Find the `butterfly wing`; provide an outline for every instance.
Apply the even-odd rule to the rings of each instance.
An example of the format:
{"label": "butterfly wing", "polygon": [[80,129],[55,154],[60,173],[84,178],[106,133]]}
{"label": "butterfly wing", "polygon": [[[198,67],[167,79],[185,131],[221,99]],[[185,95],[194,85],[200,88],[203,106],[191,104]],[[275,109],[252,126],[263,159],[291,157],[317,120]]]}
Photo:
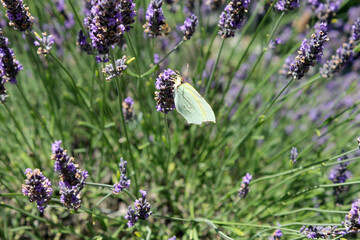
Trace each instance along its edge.
{"label": "butterfly wing", "polygon": [[215,115],[211,107],[206,101],[191,85],[187,83],[183,83],[175,88],[175,102],[176,110],[190,123],[197,124],[199,125],[204,122],[211,122],[216,123]]}

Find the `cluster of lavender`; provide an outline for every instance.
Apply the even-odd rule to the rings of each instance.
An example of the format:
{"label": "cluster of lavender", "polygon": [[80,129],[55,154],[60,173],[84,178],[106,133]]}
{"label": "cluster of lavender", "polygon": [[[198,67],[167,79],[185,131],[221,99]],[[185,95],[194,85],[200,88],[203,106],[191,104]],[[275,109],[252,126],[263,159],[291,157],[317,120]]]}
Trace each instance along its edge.
{"label": "cluster of lavender", "polygon": [[234,37],[235,33],[234,33],[236,29],[240,29],[244,21],[245,15],[245,14],[248,10],[250,0],[231,0],[229,4],[226,6],[224,10],[220,16],[219,24],[218,25],[220,29],[219,30],[219,35],[223,38],[225,38]]}
{"label": "cluster of lavender", "polygon": [[174,236],[168,239],[169,240],[176,240],[176,236]]}
{"label": "cluster of lavender", "polygon": [[130,30],[131,26],[129,25],[134,22],[134,18],[136,14],[135,5],[132,0],[92,0],[92,7],[89,15],[85,19],[85,24],[88,28],[90,32],[90,38],[92,42],[92,47],[97,50],[99,56],[97,56],[97,61],[105,61],[109,60],[105,57],[109,52],[109,47],[119,43],[122,36],[125,32]]}
{"label": "cluster of lavender", "polygon": [[167,69],[160,73],[156,80],[155,86],[158,91],[155,92],[156,97],[154,98],[157,102],[157,111],[165,113],[165,114],[175,109],[174,96],[174,83],[175,85],[174,79],[177,75],[176,72],[171,69]]}
{"label": "cluster of lavender", "polygon": [[24,171],[25,172],[27,179],[25,180],[25,184],[22,185],[22,192],[24,196],[28,196],[30,202],[36,201],[37,203],[38,211],[43,212],[50,200],[53,192],[52,193],[51,183],[42,173],[39,169],[35,169],[33,170],[29,168]]}
{"label": "cluster of lavender", "polygon": [[301,79],[315,63],[315,62],[320,60],[323,52],[324,44],[328,41],[327,32],[327,23],[320,23],[315,26],[316,31],[311,36],[311,40],[304,39],[298,52],[298,56],[296,57],[294,62],[291,63],[290,68],[290,72],[295,79]]}
{"label": "cluster of lavender", "polygon": [[122,104],[123,109],[122,107],[123,114],[125,118],[126,121],[130,121],[132,118],[134,114],[133,111],[134,100],[130,97],[126,97]]}
{"label": "cluster of lavender", "polygon": [[186,18],[185,22],[184,20],[184,25],[180,26],[180,29],[183,33],[184,34],[183,39],[185,41],[190,39],[195,32],[196,28],[196,26],[198,22],[197,18],[195,14],[192,14],[190,17]]}
{"label": "cluster of lavender", "polygon": [[343,0],[327,0],[323,1],[319,0],[308,0],[308,2],[317,16],[319,20],[319,21],[324,22],[330,23],[331,19],[336,16],[336,13],[338,10],[342,1]]}
{"label": "cluster of lavender", "polygon": [[74,158],[68,156],[67,151],[61,148],[61,140],[55,141],[52,145],[52,153],[51,159],[55,161],[54,168],[55,171],[58,172],[61,180],[59,183],[60,193],[61,195],[60,202],[70,209],[71,208],[77,210],[81,205],[81,192],[85,185],[85,181],[88,176],[88,171],[80,171],[78,164],[74,164]]}
{"label": "cluster of lavender", "polygon": [[37,52],[37,54],[46,56],[46,54],[50,52],[52,48],[52,46],[55,42],[55,40],[54,36],[50,34],[50,35],[46,36],[48,35],[44,32],[43,34],[42,32],[42,36],[37,35],[36,38],[38,39],[34,43],[35,46],[39,46]]}
{"label": "cluster of lavender", "polygon": [[152,214],[150,202],[149,204],[146,199],[147,193],[146,191],[142,190],[140,190],[142,197],[134,201],[134,208],[133,210],[131,206],[129,206],[129,209],[125,217],[128,221],[127,225],[130,227],[134,226],[134,225],[139,219],[144,220],[145,220]]}
{"label": "cluster of lavender", "polygon": [[64,20],[64,24],[65,28],[69,29],[75,25],[74,17],[72,13],[69,13],[66,11],[65,0],[55,0],[55,5],[60,14],[63,16]]}
{"label": "cluster of lavender", "polygon": [[290,155],[290,159],[292,164],[294,165],[296,163],[298,154],[297,148],[293,147],[292,147]]}
{"label": "cluster of lavender", "polygon": [[3,5],[6,9],[6,14],[8,18],[10,21],[10,26],[12,26],[17,30],[22,31],[31,30],[33,23],[34,18],[31,15],[28,11],[28,7],[24,5],[22,0],[1,0],[1,1]]}
{"label": "cluster of lavender", "polygon": [[126,61],[127,61],[127,57],[125,55],[120,59],[115,60],[115,69],[112,63],[109,64],[105,66],[102,70],[103,73],[108,76],[105,80],[109,81],[117,76],[121,76],[123,71],[127,68]]}
{"label": "cluster of lavender", "polygon": [[[340,164],[334,167],[331,171],[329,175],[329,180],[336,184],[337,183],[342,183],[346,182],[347,179],[351,177],[351,171],[347,169],[349,162],[347,162],[343,161],[349,158],[345,155],[346,156],[340,157],[337,161],[341,162],[340,163]],[[334,196],[336,196],[336,203],[341,204],[342,204],[342,202],[339,195],[348,189],[348,186],[337,186],[335,187],[334,188]]]}
{"label": "cluster of lavender", "polygon": [[270,240],[280,240],[283,235],[282,231],[279,229],[278,229],[267,239]]}
{"label": "cluster of lavender", "polygon": [[127,161],[124,161],[122,157],[119,166],[120,175],[121,173],[120,179],[118,183],[114,184],[114,187],[113,194],[117,194],[122,191],[126,188],[129,189],[131,181],[132,180],[128,180],[126,175],[127,171]]}
{"label": "cluster of lavender", "polygon": [[278,11],[282,11],[287,12],[295,9],[300,7],[299,0],[278,0],[275,5],[275,7]]}
{"label": "cluster of lavender", "polygon": [[342,223],[344,226],[346,230],[346,233],[356,232],[360,232],[360,199],[357,200],[357,201],[353,203],[349,212],[345,217],[345,221]]}
{"label": "cluster of lavender", "polygon": [[252,175],[248,174],[250,173],[245,173],[247,174],[242,178],[242,182],[239,190],[238,195],[240,198],[245,198],[247,195],[249,191],[249,186],[250,182],[252,179]]}
{"label": "cluster of lavender", "polygon": [[79,46],[80,50],[85,52],[90,55],[91,53],[92,55],[92,49],[93,51],[91,44],[87,42],[87,38],[88,38],[81,29],[78,34],[77,41],[77,45]]}
{"label": "cluster of lavender", "polygon": [[[4,83],[9,81],[10,82],[14,84],[17,83],[16,77],[20,70],[23,69],[21,64],[15,59],[15,55],[12,49],[8,47],[9,43],[8,39],[3,36],[3,32],[0,28],[0,57],[1,61],[0,72],[1,78],[0,82],[2,86],[5,90]],[[5,91],[4,90],[0,92],[0,94]]]}
{"label": "cluster of lavender", "polygon": [[327,239],[331,237],[335,237],[338,232],[335,231],[337,227],[333,227],[327,226],[329,227],[317,226],[310,226],[306,228],[305,224],[300,230],[300,233],[307,236],[308,239],[316,239],[320,238],[323,239]]}
{"label": "cluster of lavender", "polygon": [[146,18],[147,22],[143,25],[145,33],[147,33],[149,37],[154,38],[158,36],[167,35],[170,31],[170,29],[168,25],[165,21],[165,19],[162,8],[162,4],[163,4],[162,0],[152,0],[149,5],[146,12]]}
{"label": "cluster of lavender", "polygon": [[334,73],[339,72],[342,68],[343,70],[344,66],[352,60],[354,54],[355,42],[359,40],[360,40],[360,17],[358,18],[357,18],[352,26],[352,31],[351,36],[348,41],[344,43],[336,50],[336,54],[332,56],[330,60],[326,61],[326,62],[320,70],[320,73],[322,77],[332,77]]}

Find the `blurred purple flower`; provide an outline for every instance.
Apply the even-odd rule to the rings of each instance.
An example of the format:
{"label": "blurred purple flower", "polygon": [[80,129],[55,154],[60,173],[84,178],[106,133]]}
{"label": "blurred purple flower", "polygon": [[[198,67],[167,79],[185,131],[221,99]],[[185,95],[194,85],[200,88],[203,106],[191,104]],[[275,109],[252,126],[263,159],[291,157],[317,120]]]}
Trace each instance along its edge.
{"label": "blurred purple flower", "polygon": [[73,208],[76,212],[81,206],[81,192],[85,186],[85,181],[88,176],[88,171],[80,171],[78,164],[74,164],[74,158],[68,156],[67,151],[61,148],[61,140],[53,142],[51,149],[53,153],[51,159],[55,161],[54,166],[54,170],[59,173],[60,179],[59,185],[61,197],[60,198],[60,202],[64,204],[68,209]]}
{"label": "blurred purple flower", "polygon": [[315,27],[316,31],[311,36],[311,40],[304,39],[298,52],[298,55],[292,63],[290,67],[290,71],[295,79],[301,79],[315,63],[315,62],[320,60],[323,52],[324,43],[328,41],[327,32],[327,23],[321,23]]}
{"label": "blurred purple flower", "polygon": [[81,29],[78,34],[77,41],[77,45],[78,45],[80,50],[86,52],[87,54],[91,54],[92,53],[92,49],[91,45],[87,42],[87,37],[83,32]]}
{"label": "blurred purple flower", "polygon": [[251,175],[248,173],[246,173],[246,174],[242,179],[241,187],[240,188],[238,194],[240,198],[245,198],[247,195],[249,191],[249,186],[250,182],[252,179],[252,175]]}
{"label": "blurred purple flower", "polygon": [[24,196],[28,196],[30,202],[36,201],[37,203],[38,211],[43,212],[50,200],[53,192],[51,187],[51,183],[42,173],[39,169],[35,169],[33,170],[29,168],[24,171],[27,177],[27,178],[22,186],[22,192]]}
{"label": "blurred purple flower", "polygon": [[[351,177],[351,171],[347,169],[347,164],[348,166],[349,162],[345,162],[343,161],[349,158],[346,155],[337,159],[340,163],[341,164],[334,166],[331,170],[329,174],[329,180],[331,180],[334,184],[339,183],[345,183],[347,179]],[[348,186],[337,186],[335,187],[334,188],[334,196],[336,196],[336,203],[341,204],[342,204],[342,200],[341,200],[339,195],[343,192],[348,190]]]}
{"label": "blurred purple flower", "polygon": [[127,97],[127,99],[126,97],[122,104],[122,110],[126,121],[130,121],[133,117],[134,114],[133,109],[134,101],[131,97]]}
{"label": "blurred purple flower", "polygon": [[267,239],[270,240],[280,240],[283,235],[282,231],[279,229],[277,229],[277,230],[273,232],[273,234]]}
{"label": "blurred purple flower", "polygon": [[360,17],[358,17],[354,22],[351,29],[352,33],[351,40],[356,41],[360,40]]}
{"label": "blurred purple flower", "polygon": [[165,19],[162,8],[162,4],[163,4],[162,0],[152,0],[149,5],[146,12],[146,18],[147,22],[145,23],[143,27],[146,34],[147,33],[150,38],[154,38],[158,36],[167,35],[170,31],[170,29],[168,25],[165,21]]}
{"label": "blurred purple flower", "polygon": [[176,236],[174,236],[168,239],[169,240],[176,240]]}
{"label": "blurred purple flower", "polygon": [[192,14],[190,17],[186,18],[185,22],[184,20],[184,25],[180,26],[180,29],[183,33],[184,34],[183,39],[185,41],[190,39],[195,32],[197,23],[198,23],[197,16],[196,18],[195,14]]}
{"label": "blurred purple flower", "polygon": [[41,55],[42,53],[45,57],[46,55],[46,54],[50,52],[55,41],[54,40],[54,36],[52,35],[48,35],[44,32],[43,34],[42,32],[42,36],[38,35],[36,36],[37,40],[33,42],[35,46],[39,46],[37,52],[37,54]]}
{"label": "blurred purple flower", "polygon": [[278,11],[282,11],[287,12],[295,9],[300,7],[299,0],[278,0],[275,5],[275,7]]}
{"label": "blurred purple flower", "polygon": [[352,205],[350,210],[348,214],[346,215],[345,216],[345,221],[341,223],[345,228],[346,229],[346,233],[350,233],[355,232],[353,233],[360,232],[360,199],[357,199]]}
{"label": "blurred purple flower", "polygon": [[326,239],[332,236],[333,238],[336,234],[335,229],[338,227],[332,227],[314,226],[310,226],[306,228],[305,224],[300,230],[300,233],[304,235],[309,239],[316,239],[321,238]]}
{"label": "blurred purple flower", "polygon": [[8,47],[9,43],[8,39],[3,36],[3,32],[0,28],[0,58],[1,62],[0,67],[0,73],[2,81],[2,85],[3,84],[8,81],[12,83],[13,84],[17,83],[16,77],[19,72],[19,71],[23,69],[22,65],[15,59],[15,55],[12,49]]}
{"label": "blurred purple flower", "polygon": [[290,159],[293,165],[294,164],[295,164],[297,160],[298,153],[297,148],[293,147],[292,146],[291,152]]}
{"label": "blurred purple flower", "polygon": [[279,38],[274,39],[276,40],[271,39],[273,40],[270,40],[268,47],[268,48],[273,49],[278,45],[282,43],[282,40]]}
{"label": "blurred purple flower", "polygon": [[220,16],[219,24],[218,25],[220,29],[219,30],[219,35],[223,38],[225,38],[234,37],[236,29],[240,29],[244,21],[245,17],[245,13],[247,13],[250,1],[251,0],[231,0],[229,4],[226,6],[224,10]]}
{"label": "blurred purple flower", "polygon": [[10,26],[12,26],[17,30],[22,31],[31,30],[33,23],[34,19],[28,11],[28,7],[24,4],[22,0],[1,0],[2,3],[4,8],[6,8],[6,14],[8,18],[10,21]]}
{"label": "blurred purple flower", "polygon": [[71,13],[66,12],[65,0],[55,0],[55,5],[58,11],[64,18],[64,24],[65,28],[69,29],[75,25],[75,22],[73,14],[70,12]]}
{"label": "blurred purple flower", "polygon": [[327,0],[323,1],[319,0],[308,0],[308,2],[311,6],[313,10],[317,16],[319,20],[319,21],[323,22],[330,23],[331,19],[336,16],[336,13],[338,10],[342,1],[343,0]]}

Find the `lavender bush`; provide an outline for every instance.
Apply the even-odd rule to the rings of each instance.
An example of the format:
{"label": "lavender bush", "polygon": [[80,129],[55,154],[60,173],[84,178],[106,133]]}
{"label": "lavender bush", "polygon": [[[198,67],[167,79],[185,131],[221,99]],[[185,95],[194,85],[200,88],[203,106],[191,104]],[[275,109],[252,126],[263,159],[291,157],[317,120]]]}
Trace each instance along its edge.
{"label": "lavender bush", "polygon": [[[0,239],[228,239],[360,239],[359,161],[360,127],[360,5],[359,1],[317,0],[288,0],[266,1],[234,0],[179,1],[169,0],[70,0],[18,1],[1,0],[0,33],[0,220]],[[201,118],[210,112],[204,101],[210,105],[216,116],[216,123],[205,122],[201,125],[189,125],[178,111]]]}

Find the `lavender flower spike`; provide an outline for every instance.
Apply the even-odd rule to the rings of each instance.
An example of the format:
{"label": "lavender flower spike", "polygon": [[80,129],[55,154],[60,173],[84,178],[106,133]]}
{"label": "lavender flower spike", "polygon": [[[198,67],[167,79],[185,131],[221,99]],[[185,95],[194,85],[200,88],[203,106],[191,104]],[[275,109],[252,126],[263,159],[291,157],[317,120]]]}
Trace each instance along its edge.
{"label": "lavender flower spike", "polygon": [[283,235],[282,231],[279,229],[278,229],[267,239],[270,240],[280,240]]}
{"label": "lavender flower spike", "polygon": [[54,168],[55,172],[59,172],[60,180],[59,185],[61,197],[60,198],[60,202],[64,204],[68,209],[72,208],[76,210],[81,207],[81,192],[85,186],[85,181],[88,176],[88,171],[80,171],[78,164],[74,164],[74,158],[68,156],[67,151],[61,148],[61,140],[53,142],[51,149],[53,153],[51,159],[55,161]]}
{"label": "lavender flower spike", "polygon": [[325,42],[328,41],[327,32],[327,23],[321,23],[315,27],[316,29],[315,33],[311,35],[311,40],[304,39],[298,52],[298,56],[295,59],[291,64],[290,68],[290,72],[295,79],[301,79],[315,63],[315,62],[320,60],[322,55]]}
{"label": "lavender flower spike", "polygon": [[127,222],[128,227],[132,227],[138,220],[138,219],[145,220],[152,214],[150,202],[149,204],[146,199],[147,193],[147,192],[143,190],[139,190],[142,195],[142,197],[134,201],[134,209],[131,208],[131,206],[129,206],[129,209],[125,217],[124,218],[128,220],[128,224]]}
{"label": "lavender flower spike", "polygon": [[293,147],[292,146],[291,152],[290,159],[293,165],[294,164],[295,164],[297,160],[298,153],[297,148]]}
{"label": "lavender flower spike", "polygon": [[242,179],[241,187],[240,188],[238,194],[240,198],[245,198],[247,195],[249,191],[249,186],[250,182],[252,179],[252,174],[251,176],[248,172]]}
{"label": "lavender flower spike", "polygon": [[219,35],[223,38],[235,37],[234,36],[234,32],[236,29],[240,29],[244,21],[245,17],[245,13],[247,13],[250,1],[251,0],[231,0],[229,4],[226,6],[224,10],[220,16],[219,24],[218,25],[220,29],[219,30]]}
{"label": "lavender flower spike", "polygon": [[24,171],[27,177],[27,178],[22,186],[22,192],[24,196],[28,196],[30,202],[36,201],[37,203],[38,211],[43,212],[50,200],[53,192],[52,193],[51,183],[42,173],[39,169],[37,169],[33,170],[29,168]]}
{"label": "lavender flower spike", "polygon": [[15,55],[12,49],[8,47],[9,42],[8,39],[3,36],[3,32],[0,28],[0,56],[1,62],[0,69],[1,79],[2,84],[8,81],[14,84],[17,82],[16,77],[18,73],[21,69],[23,69],[21,64],[15,59]]}
{"label": "lavender flower spike", "polygon": [[183,33],[184,34],[183,39],[185,41],[190,39],[195,32],[196,28],[196,26],[198,22],[197,18],[195,14],[192,14],[190,17],[186,18],[185,22],[184,20],[184,25],[180,26],[180,29]]}
{"label": "lavender flower spike", "polygon": [[360,232],[360,199],[357,200],[357,201],[352,204],[351,209],[347,215],[345,217],[345,221],[341,223],[343,224],[345,228],[347,233],[356,232]]}
{"label": "lavender flower spike", "polygon": [[87,42],[87,37],[83,32],[81,29],[78,34],[77,41],[77,45],[78,45],[80,50],[86,52],[87,54],[91,54],[92,53],[92,49],[91,45]]}
{"label": "lavender flower spike", "polygon": [[287,12],[295,9],[300,7],[299,0],[280,0],[275,4],[275,8],[279,11],[282,11]]}
{"label": "lavender flower spike", "polygon": [[169,240],[176,240],[176,236],[174,236],[168,239]]}
{"label": "lavender flower spike", "polygon": [[314,226],[310,226],[306,228],[306,226],[304,226],[300,229],[300,233],[304,235],[309,239],[317,239],[319,238],[326,239],[332,236],[332,237],[336,237],[334,236],[338,233],[334,230],[338,227],[332,227]]}
{"label": "lavender flower spike", "polygon": [[31,30],[33,23],[34,18],[31,15],[28,11],[28,7],[24,4],[22,0],[1,0],[3,7],[6,8],[6,14],[8,18],[10,21],[10,26],[12,26],[17,30],[22,31]]}
{"label": "lavender flower spike", "polygon": [[127,165],[127,161],[124,161],[122,157],[119,166],[120,175],[121,173],[120,179],[118,183],[114,184],[114,187],[113,194],[117,194],[121,191],[123,191],[126,187],[128,190],[131,182],[131,180],[128,180],[126,174],[127,168],[126,170]]}
{"label": "lavender flower spike", "polygon": [[35,46],[39,46],[38,51],[37,49],[37,54],[41,55],[42,53],[45,57],[46,55],[46,54],[50,52],[52,48],[52,46],[55,42],[54,40],[54,36],[52,35],[47,36],[46,32],[42,33],[42,36],[39,36],[39,35],[35,33],[37,39],[34,43]]}
{"label": "lavender flower spike", "polygon": [[355,42],[359,40],[360,40],[360,17],[358,17],[354,22],[352,26],[352,33],[351,40],[355,41]]}
{"label": "lavender flower spike", "polygon": [[128,97],[123,101],[122,106],[123,107],[122,110],[126,121],[130,121],[132,119],[134,112],[133,114],[133,110],[134,100],[130,97]]}
{"label": "lavender flower spike", "polygon": [[115,77],[117,76],[121,76],[123,71],[127,68],[126,61],[127,63],[127,57],[124,55],[121,59],[117,59],[115,62],[115,70],[112,63],[109,64],[105,66],[106,67],[102,69],[102,72],[109,76],[105,79],[108,81],[109,81]]}
{"label": "lavender flower spike", "polygon": [[6,102],[6,98],[9,96],[6,94],[6,89],[4,85],[5,84],[5,80],[4,82],[1,78],[0,81],[0,103],[4,103]]}
{"label": "lavender flower spike", "polygon": [[146,18],[147,22],[145,23],[143,27],[146,34],[147,33],[149,37],[154,38],[158,36],[167,35],[170,31],[170,29],[168,25],[165,21],[165,19],[162,8],[162,4],[163,4],[162,0],[152,0],[149,5],[146,12]]}
{"label": "lavender flower spike", "polygon": [[[349,162],[345,162],[343,161],[349,158],[346,155],[337,159],[340,163],[339,165],[334,166],[329,174],[329,180],[336,184],[337,183],[345,183],[347,179],[351,177],[351,171],[347,169],[347,164],[348,166]],[[348,190],[348,186],[336,186],[338,187],[334,187],[334,195],[337,198],[336,203],[337,203],[341,204],[342,202],[340,199],[340,193],[344,192],[344,191]]]}
{"label": "lavender flower spike", "polygon": [[177,75],[174,70],[168,69],[160,73],[156,80],[155,86],[158,91],[155,92],[156,97],[154,98],[157,102],[157,111],[162,112],[166,114],[171,111],[175,110],[174,95],[174,83],[173,78]]}

